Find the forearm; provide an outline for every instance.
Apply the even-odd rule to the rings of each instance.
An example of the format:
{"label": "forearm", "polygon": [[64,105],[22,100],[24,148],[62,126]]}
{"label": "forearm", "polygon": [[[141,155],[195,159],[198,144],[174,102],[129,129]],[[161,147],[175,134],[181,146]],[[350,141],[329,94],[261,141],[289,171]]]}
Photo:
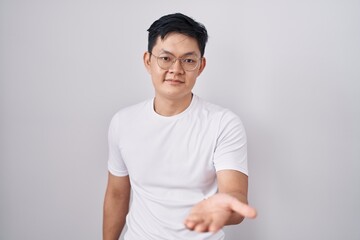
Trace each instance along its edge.
{"label": "forearm", "polygon": [[117,197],[110,194],[107,194],[105,198],[104,204],[103,217],[103,240],[118,240],[124,227],[126,220],[126,216],[128,212],[129,208],[129,200],[128,196]]}
{"label": "forearm", "polygon": [[[223,193],[235,198],[239,201],[244,204],[248,204],[247,196],[248,186],[248,176],[245,174],[238,171],[232,170],[223,170],[218,172],[217,171],[218,185],[219,193]],[[240,214],[236,211],[231,211],[231,215],[227,221],[226,221],[225,225],[232,225],[241,223],[245,216]]]}

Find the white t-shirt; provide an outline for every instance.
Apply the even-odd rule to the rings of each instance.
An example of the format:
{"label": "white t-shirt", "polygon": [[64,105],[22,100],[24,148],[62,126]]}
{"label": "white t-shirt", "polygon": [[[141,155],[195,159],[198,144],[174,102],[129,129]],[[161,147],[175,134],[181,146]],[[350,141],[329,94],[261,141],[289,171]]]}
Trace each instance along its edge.
{"label": "white t-shirt", "polygon": [[216,171],[227,169],[232,169],[247,174],[247,159],[246,134],[240,119],[231,111],[209,103],[194,95],[190,106],[184,111],[178,115],[167,117],[159,115],[154,111],[152,99],[121,110],[112,119],[109,130],[109,152],[108,169],[114,176],[124,176],[129,175],[132,191],[132,203],[126,220],[128,228],[124,239],[133,240],[154,240],[209,239],[216,240],[225,238],[222,230],[216,233],[198,233],[185,228],[184,221],[191,208],[200,201],[217,193]]}

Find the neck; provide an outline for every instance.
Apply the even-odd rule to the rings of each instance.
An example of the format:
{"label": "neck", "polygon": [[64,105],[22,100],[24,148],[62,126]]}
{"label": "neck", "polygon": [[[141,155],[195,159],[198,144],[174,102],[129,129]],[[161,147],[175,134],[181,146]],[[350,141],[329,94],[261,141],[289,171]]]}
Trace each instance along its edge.
{"label": "neck", "polygon": [[191,103],[193,94],[191,93],[180,99],[170,99],[164,98],[160,96],[156,96],[154,102],[154,109],[157,114],[164,116],[173,116],[178,114],[182,112],[188,108]]}

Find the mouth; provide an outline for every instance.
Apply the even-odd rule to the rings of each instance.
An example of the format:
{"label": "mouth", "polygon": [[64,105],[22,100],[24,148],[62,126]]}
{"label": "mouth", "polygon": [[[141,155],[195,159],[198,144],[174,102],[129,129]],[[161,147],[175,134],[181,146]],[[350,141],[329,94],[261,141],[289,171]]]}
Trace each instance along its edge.
{"label": "mouth", "polygon": [[178,84],[182,84],[185,82],[177,79],[165,79],[164,82],[174,85]]}

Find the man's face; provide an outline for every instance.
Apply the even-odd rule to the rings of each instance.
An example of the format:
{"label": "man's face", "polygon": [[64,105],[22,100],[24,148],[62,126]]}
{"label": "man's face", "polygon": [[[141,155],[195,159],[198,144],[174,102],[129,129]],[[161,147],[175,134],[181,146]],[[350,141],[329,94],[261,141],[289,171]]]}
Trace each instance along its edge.
{"label": "man's face", "polygon": [[[174,100],[179,100],[191,96],[191,92],[195,84],[197,77],[200,75],[204,68],[206,63],[204,58],[201,59],[200,51],[196,40],[195,39],[179,33],[169,33],[164,39],[158,38],[157,41],[152,50],[152,55],[148,51],[144,55],[144,63],[147,70],[151,76],[155,91],[156,97]],[[200,61],[197,67],[191,71],[185,71],[179,59],[167,70],[159,67],[157,57],[161,56],[163,60],[164,57],[181,58],[186,59],[189,57],[196,57]]]}

